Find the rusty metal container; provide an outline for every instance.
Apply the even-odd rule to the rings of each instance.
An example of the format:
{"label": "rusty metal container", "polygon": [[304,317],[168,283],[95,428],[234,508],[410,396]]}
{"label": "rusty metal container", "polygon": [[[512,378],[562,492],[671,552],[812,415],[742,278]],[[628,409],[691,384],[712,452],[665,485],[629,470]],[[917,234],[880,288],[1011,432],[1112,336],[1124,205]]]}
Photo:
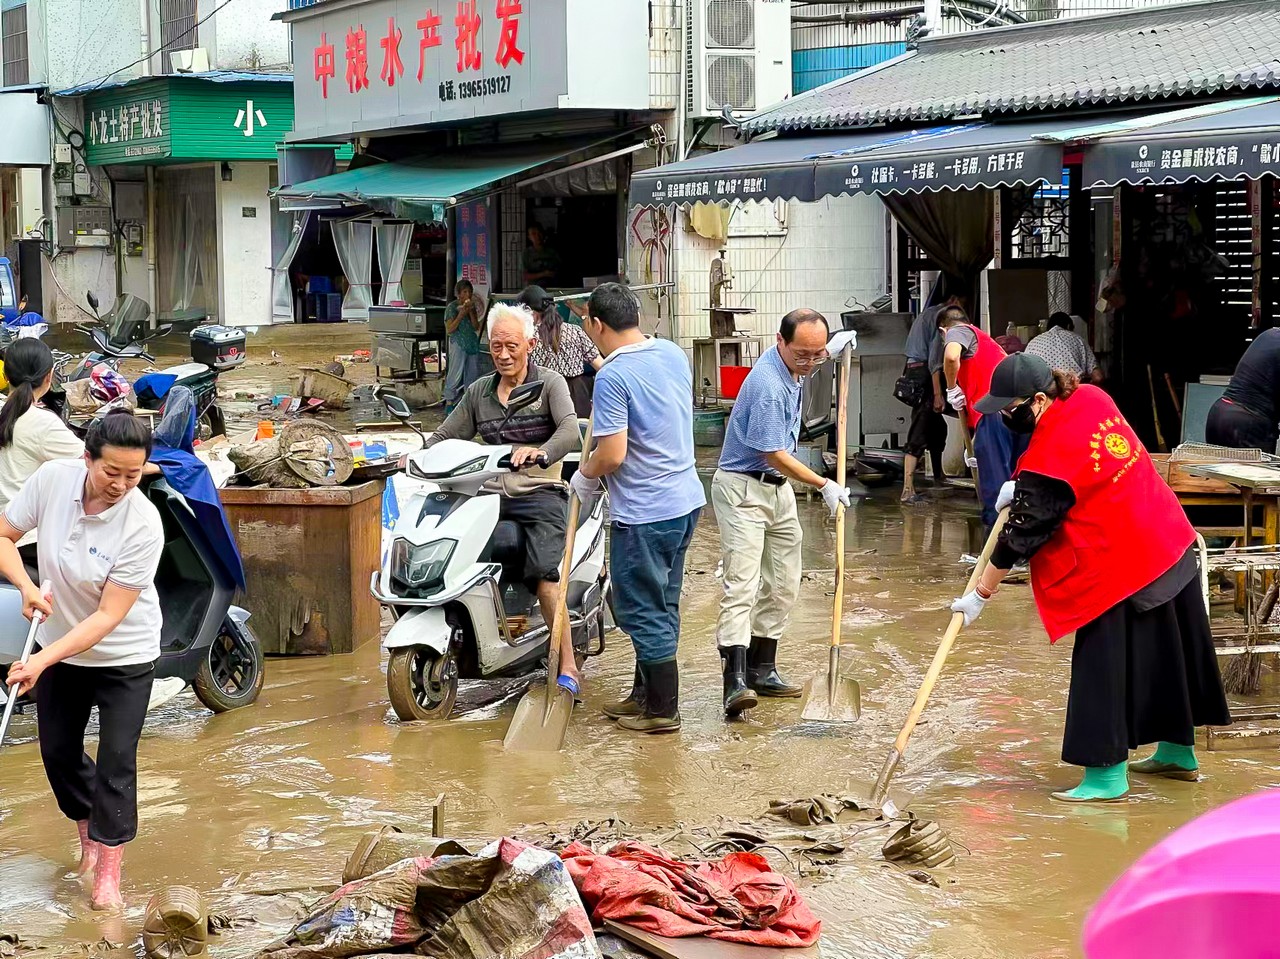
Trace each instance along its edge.
{"label": "rusty metal container", "polygon": [[348,486],[294,490],[260,487],[224,487],[219,493],[244,562],[247,586],[242,605],[252,614],[253,627],[266,655],[319,655],[351,652],[366,643],[380,638],[380,608],[369,592],[370,577],[380,563],[382,480]]}

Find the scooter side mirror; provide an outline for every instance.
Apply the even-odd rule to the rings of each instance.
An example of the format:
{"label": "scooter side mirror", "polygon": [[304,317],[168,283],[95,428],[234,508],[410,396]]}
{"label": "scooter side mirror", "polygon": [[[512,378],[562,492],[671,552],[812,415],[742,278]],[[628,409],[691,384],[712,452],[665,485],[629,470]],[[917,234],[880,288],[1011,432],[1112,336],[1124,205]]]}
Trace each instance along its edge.
{"label": "scooter side mirror", "polygon": [[508,414],[528,407],[537,403],[542,396],[545,384],[541,381],[534,381],[517,387],[511,391],[507,404]]}
{"label": "scooter side mirror", "polygon": [[86,299],[89,305],[94,312],[97,313],[99,306],[99,301],[95,294],[91,290],[86,292]]}
{"label": "scooter side mirror", "polygon": [[390,415],[403,422],[407,422],[412,416],[412,411],[404,399],[392,393],[380,392],[378,397]]}

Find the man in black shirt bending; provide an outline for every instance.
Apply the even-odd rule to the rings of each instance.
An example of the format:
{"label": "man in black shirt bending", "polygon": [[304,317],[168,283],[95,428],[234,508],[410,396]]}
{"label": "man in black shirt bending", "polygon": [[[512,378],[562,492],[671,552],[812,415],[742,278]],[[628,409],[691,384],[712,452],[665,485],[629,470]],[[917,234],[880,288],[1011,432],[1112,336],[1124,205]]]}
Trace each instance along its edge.
{"label": "man in black shirt bending", "polygon": [[1212,444],[1240,449],[1260,449],[1268,453],[1275,453],[1277,445],[1277,421],[1280,417],[1280,327],[1262,331],[1247,348],[1223,394],[1210,409],[1206,424],[1206,441]]}

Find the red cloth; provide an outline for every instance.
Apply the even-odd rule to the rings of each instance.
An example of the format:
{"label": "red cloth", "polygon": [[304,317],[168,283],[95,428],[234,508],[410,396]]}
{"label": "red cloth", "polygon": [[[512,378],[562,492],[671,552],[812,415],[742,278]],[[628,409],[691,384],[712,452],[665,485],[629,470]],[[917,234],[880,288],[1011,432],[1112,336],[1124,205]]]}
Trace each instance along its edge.
{"label": "red cloth", "polygon": [[619,843],[602,855],[575,841],[561,854],[594,923],[610,919],[665,937],[705,936],[721,940],[768,947],[803,947],[815,944],[822,927],[789,879],[773,870],[765,858],[755,853],[731,853],[719,861],[689,864],[669,859],[661,850],[636,842]]}
{"label": "red cloth", "polygon": [[977,402],[988,394],[994,369],[1006,356],[1004,350],[986,333],[976,326],[970,325],[977,338],[977,345],[974,355],[968,358],[962,358],[957,376],[957,383],[966,397],[966,412],[970,429],[975,429],[981,416],[974,407]]}
{"label": "red cloth", "polygon": [[1174,566],[1195,539],[1195,533],[1173,491],[1160,477],[1144,447],[1111,398],[1096,386],[1082,385],[1066,401],[1055,401],[1039,420],[1017,468],[1061,480],[1071,487],[1077,499],[1058,531],[1031,559],[1031,581],[1042,621],[1053,642],[1138,592]]}

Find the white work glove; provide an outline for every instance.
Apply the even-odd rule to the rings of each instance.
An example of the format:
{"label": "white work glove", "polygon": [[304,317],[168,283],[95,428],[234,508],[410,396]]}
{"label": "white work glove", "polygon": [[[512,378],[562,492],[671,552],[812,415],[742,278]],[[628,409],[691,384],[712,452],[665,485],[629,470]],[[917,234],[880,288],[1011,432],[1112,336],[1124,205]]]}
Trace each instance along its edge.
{"label": "white work glove", "polygon": [[957,411],[963,411],[966,406],[966,397],[960,386],[957,385],[946,390],[946,397],[947,401],[952,408]]}
{"label": "white work glove", "polygon": [[966,468],[974,469],[978,469],[978,461],[975,455],[971,455],[966,452],[964,459]]}
{"label": "white work glove", "polygon": [[582,506],[588,510],[592,508],[601,492],[601,480],[597,478],[588,478],[579,469],[570,477],[570,487]]}
{"label": "white work glove", "polygon": [[851,505],[850,492],[847,488],[842,488],[834,480],[827,480],[820,489],[820,493],[832,516],[836,514],[838,506],[842,505],[847,508]]}
{"label": "white work glove", "polygon": [[846,347],[849,347],[856,351],[856,331],[848,330],[841,330],[832,335],[827,345],[827,350],[830,355],[838,358]]}
{"label": "white work glove", "polygon": [[1013,503],[1016,485],[1016,481],[1011,480],[1004,483],[1000,489],[995,502],[995,508],[997,512],[1001,511]]}
{"label": "white work glove", "polygon": [[968,627],[978,618],[985,606],[987,601],[978,595],[975,589],[954,600],[950,608],[952,612],[962,613],[964,618],[964,626]]}

